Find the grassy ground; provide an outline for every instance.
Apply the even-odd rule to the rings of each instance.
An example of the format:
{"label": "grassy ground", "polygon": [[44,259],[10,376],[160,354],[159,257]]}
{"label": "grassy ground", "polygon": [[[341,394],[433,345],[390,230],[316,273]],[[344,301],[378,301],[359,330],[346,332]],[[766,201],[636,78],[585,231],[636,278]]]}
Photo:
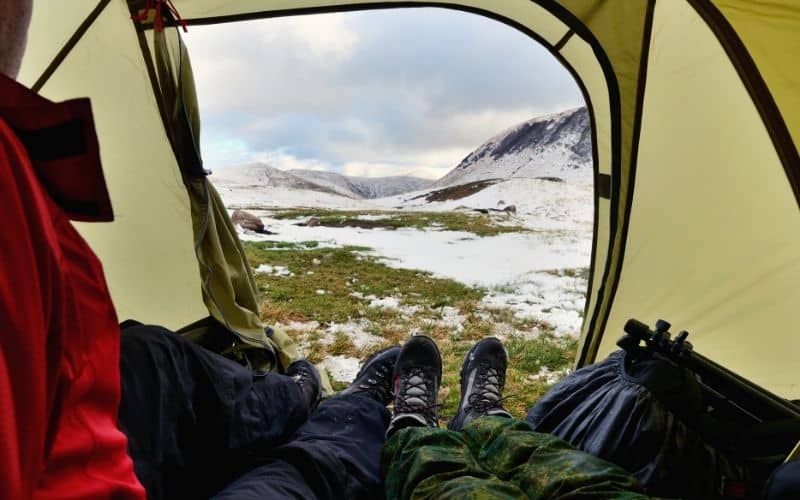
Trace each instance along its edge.
{"label": "grassy ground", "polygon": [[[436,278],[425,272],[389,267],[362,247],[321,248],[313,242],[290,244],[275,242],[244,242],[249,262],[255,268],[262,264],[287,267],[292,275],[284,276],[257,274],[256,279],[263,296],[261,318],[268,324],[296,325],[288,330],[312,361],[318,362],[333,354],[361,359],[380,348],[402,342],[415,332],[430,336],[437,341],[443,358],[444,376],[439,398],[442,405],[440,415],[445,422],[454,415],[459,397],[459,371],[463,357],[473,343],[483,337],[493,335],[503,338],[510,357],[505,394],[509,398],[505,405],[516,416],[523,416],[528,407],[549,388],[544,374],[563,371],[571,366],[576,348],[575,340],[556,337],[549,324],[533,319],[519,319],[508,309],[488,308],[480,303],[487,291],[470,287],[452,280]],[[357,322],[375,342],[360,348],[348,334],[342,332],[331,334],[326,330],[331,323]],[[393,297],[399,300],[399,308],[376,307],[369,305],[373,298]],[[347,383],[333,384],[341,388]],[[293,211],[292,218],[301,216]]]}
{"label": "grassy ground", "polygon": [[524,227],[517,225],[507,225],[508,218],[506,214],[489,215],[469,212],[379,211],[352,211],[321,209],[291,208],[293,209],[275,209],[270,216],[277,219],[297,219],[302,223],[313,217],[318,219],[320,225],[337,227],[348,226],[359,226],[364,224],[365,220],[359,218],[364,216],[381,217],[377,220],[369,221],[370,226],[390,229],[407,228],[426,229],[431,228],[445,230],[470,232],[478,236],[494,236],[499,234],[530,231]]}

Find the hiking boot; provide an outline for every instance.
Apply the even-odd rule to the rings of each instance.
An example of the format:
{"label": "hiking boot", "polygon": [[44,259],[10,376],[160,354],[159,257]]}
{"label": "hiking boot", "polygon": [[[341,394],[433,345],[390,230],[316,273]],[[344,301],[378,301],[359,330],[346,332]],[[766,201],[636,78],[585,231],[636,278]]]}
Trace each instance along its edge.
{"label": "hiking boot", "polygon": [[367,358],[350,386],[343,390],[340,394],[361,394],[376,400],[385,406],[392,400],[393,390],[392,376],[396,360],[401,350],[400,346],[392,346],[379,351]]}
{"label": "hiking boot", "polygon": [[312,363],[305,359],[300,359],[290,364],[286,371],[286,375],[292,377],[298,385],[300,389],[301,400],[305,405],[310,415],[318,404],[321,396],[321,380],[316,368]]}
{"label": "hiking boot", "polygon": [[387,436],[401,428],[411,426],[419,426],[438,427],[437,397],[442,374],[441,358],[437,347],[433,340],[424,336],[414,336],[402,347],[396,361],[394,369],[394,414],[387,432]]}
{"label": "hiking boot", "polygon": [[459,431],[464,425],[481,416],[499,416],[511,418],[511,414],[502,407],[502,394],[504,386],[508,357],[507,353],[500,340],[490,337],[481,340],[472,347],[465,357],[460,374],[461,384],[461,399],[459,403],[458,412],[448,425],[448,429]]}

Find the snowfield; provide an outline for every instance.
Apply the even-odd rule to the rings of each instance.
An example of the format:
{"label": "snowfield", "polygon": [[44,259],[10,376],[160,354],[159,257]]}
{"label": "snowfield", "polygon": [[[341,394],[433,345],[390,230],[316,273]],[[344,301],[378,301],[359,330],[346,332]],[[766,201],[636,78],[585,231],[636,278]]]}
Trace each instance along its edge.
{"label": "snowfield", "polygon": [[[471,233],[459,231],[420,230],[405,228],[396,230],[297,226],[298,220],[270,219],[268,210],[250,209],[251,213],[260,216],[268,230],[277,233],[278,240],[297,243],[312,240],[331,245],[369,246],[386,259],[388,265],[399,267],[424,270],[468,284],[490,288],[511,283],[521,283],[532,280],[530,273],[588,266],[591,255],[592,209],[592,192],[590,188],[530,179],[512,179],[492,186],[476,194],[459,200],[429,203],[419,200],[404,201],[399,197],[375,200],[365,208],[371,209],[401,206],[412,210],[447,211],[460,207],[477,208],[496,207],[499,201],[517,206],[517,215],[508,217],[508,221],[533,230],[529,233],[507,233],[492,237],[478,237]],[[244,230],[240,235],[242,240],[263,241],[277,238]],[[307,206],[308,196],[293,200],[289,206]],[[374,216],[365,216],[364,220],[375,220]],[[557,281],[558,277],[547,275]]]}
{"label": "snowfield", "polygon": [[[395,230],[346,228],[306,227],[294,226],[297,221],[272,219],[267,216],[262,216],[263,223],[283,241],[298,243],[313,240],[340,246],[369,246],[377,254],[385,258],[389,266],[429,271],[440,277],[446,277],[471,285],[490,287],[516,282],[533,272],[586,266],[591,253],[591,240],[578,234],[522,233],[513,233],[481,238],[467,232],[406,229]],[[244,240],[259,241],[274,240],[276,237],[247,232],[239,236]]]}
{"label": "snowfield", "polygon": [[[269,186],[247,187],[239,187],[222,184],[214,184],[228,209],[244,209],[249,211],[253,207],[272,207],[276,208],[287,207],[319,207],[349,209],[369,209],[375,207],[367,200],[353,199],[330,193],[308,190]],[[217,181],[212,178],[213,183]]]}
{"label": "snowfield", "polygon": [[[352,200],[339,197],[332,204],[324,193],[283,190],[280,198],[256,192],[228,194],[229,207],[241,206],[246,199],[263,208],[257,209],[249,204],[250,212],[262,218],[266,228],[278,235],[270,236],[239,229],[241,239],[253,241],[276,240],[298,243],[317,240],[321,247],[367,246],[388,265],[394,267],[421,270],[488,290],[481,304],[487,308],[508,309],[519,319],[537,319],[552,325],[557,335],[577,337],[582,323],[591,247],[593,216],[591,187],[542,180],[518,178],[501,182],[463,199],[429,203],[419,197],[420,192],[374,200]],[[269,207],[315,206],[363,210],[390,209],[446,212],[479,208],[500,208],[513,204],[518,209],[515,215],[501,215],[501,222],[530,228],[531,232],[501,234],[493,237],[479,237],[469,232],[403,228],[395,230],[345,227],[298,226],[304,219],[272,219]],[[326,330],[321,342],[330,344],[337,332],[345,334],[358,349],[375,344],[380,339],[364,331],[364,325],[356,322],[331,325]],[[358,361],[353,358],[333,356],[322,362],[336,381],[350,381],[358,371]],[[430,322],[459,332],[464,319],[455,308],[444,308],[441,319]],[[400,308],[398,297],[359,297],[369,300],[372,307]],[[534,376],[547,382],[564,374],[543,373]],[[266,267],[256,271],[281,275],[287,272],[283,269]],[[363,220],[379,220],[388,216],[362,215]],[[523,334],[536,336],[538,329]],[[509,332],[498,331],[497,335],[503,337]],[[255,201],[269,199],[266,205]],[[411,315],[415,311],[400,311]]]}
{"label": "snowfield", "polygon": [[455,210],[464,207],[475,209],[480,208],[502,208],[514,204],[517,210],[516,217],[510,219],[513,223],[521,224],[532,229],[545,230],[592,230],[593,218],[593,187],[589,185],[580,185],[536,179],[516,178],[499,182],[465,198],[440,202],[427,202],[422,196],[430,191],[420,191],[387,198],[372,200],[373,204],[388,209],[400,207],[405,210],[444,211]]}

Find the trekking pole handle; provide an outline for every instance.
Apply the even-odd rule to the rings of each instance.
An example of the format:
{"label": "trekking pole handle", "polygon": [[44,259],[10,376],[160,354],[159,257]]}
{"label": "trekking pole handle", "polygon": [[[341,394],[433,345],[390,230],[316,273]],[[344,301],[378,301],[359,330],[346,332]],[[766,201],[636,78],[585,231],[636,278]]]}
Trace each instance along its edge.
{"label": "trekking pole handle", "polygon": [[628,320],[624,326],[624,331],[638,340],[646,342],[651,339],[652,335],[649,326],[633,318]]}

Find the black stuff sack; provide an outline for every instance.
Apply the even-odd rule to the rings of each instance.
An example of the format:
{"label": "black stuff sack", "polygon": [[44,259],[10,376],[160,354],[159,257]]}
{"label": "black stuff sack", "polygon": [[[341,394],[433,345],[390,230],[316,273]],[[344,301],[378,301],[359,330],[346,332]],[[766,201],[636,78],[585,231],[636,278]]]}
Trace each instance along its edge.
{"label": "black stuff sack", "polygon": [[747,485],[749,479],[747,469],[739,457],[735,457],[717,442],[737,433],[722,422],[716,422],[706,414],[702,388],[694,373],[667,360],[655,357],[637,357],[635,362],[626,351],[617,351],[603,361],[575,371],[559,383],[530,410],[527,419],[537,431],[556,435],[582,450],[620,465],[636,477],[649,495],[663,497],[696,498],[742,498],[750,496]]}

